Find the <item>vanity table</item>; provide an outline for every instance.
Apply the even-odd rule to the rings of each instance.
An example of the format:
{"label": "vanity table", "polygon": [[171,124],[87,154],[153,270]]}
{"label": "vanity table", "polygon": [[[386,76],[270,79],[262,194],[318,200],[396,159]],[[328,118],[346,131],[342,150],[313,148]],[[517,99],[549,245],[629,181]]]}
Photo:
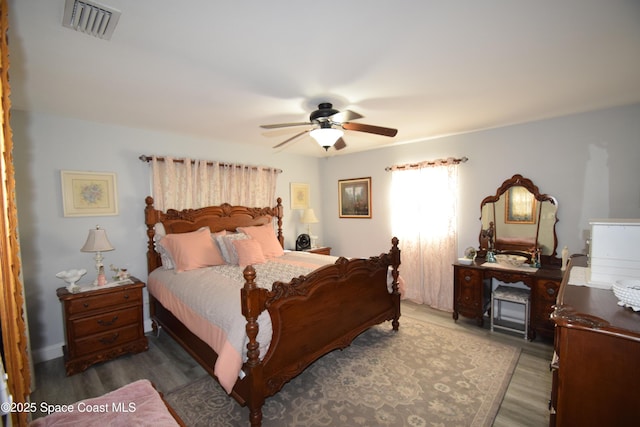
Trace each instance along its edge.
{"label": "vanity table", "polygon": [[[529,179],[517,174],[502,183],[494,195],[486,196],[481,203],[481,225],[478,255],[470,265],[454,263],[454,300],[453,319],[457,320],[460,315],[475,319],[481,327],[490,304],[493,278],[507,284],[521,283],[530,288],[531,294],[528,338],[534,339],[538,334],[552,339],[554,335],[554,324],[550,319],[564,272],[561,268],[561,260],[556,257],[557,239],[555,228],[558,204],[554,197],[541,193],[536,185]],[[529,265],[539,263],[539,268],[523,267],[510,267],[487,261],[497,254],[508,254],[525,256]]]}
{"label": "vanity table", "polygon": [[506,283],[522,282],[531,289],[531,302],[528,337],[533,340],[538,335],[553,339],[554,325],[550,318],[563,275],[560,266],[546,266],[537,270],[532,268],[508,269],[494,263],[489,263],[484,259],[477,258],[471,265],[454,264],[454,304],[453,319],[457,320],[461,316],[476,319],[478,326],[484,325],[484,313],[489,309],[492,288],[491,283],[493,278]]}

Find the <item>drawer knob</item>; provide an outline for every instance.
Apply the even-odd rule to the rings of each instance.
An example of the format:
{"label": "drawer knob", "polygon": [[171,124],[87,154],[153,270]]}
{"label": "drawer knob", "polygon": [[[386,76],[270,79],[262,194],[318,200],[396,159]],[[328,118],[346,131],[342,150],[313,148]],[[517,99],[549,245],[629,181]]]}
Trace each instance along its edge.
{"label": "drawer knob", "polygon": [[83,305],[86,309],[87,308],[89,307],[89,303],[88,302],[84,302]]}
{"label": "drawer knob", "polygon": [[471,281],[471,277],[468,275],[464,277],[465,281],[469,282]]}
{"label": "drawer knob", "polygon": [[129,299],[129,295],[127,294],[125,294],[124,297],[124,299]]}
{"label": "drawer knob", "polygon": [[96,322],[100,325],[103,326],[110,326],[114,324],[118,319],[118,317],[116,314],[112,319],[111,321],[100,319]]}
{"label": "drawer knob", "polygon": [[117,340],[119,336],[119,333],[114,333],[111,337],[107,337],[99,339],[100,342],[105,345],[111,344]]}
{"label": "drawer knob", "polygon": [[555,289],[551,288],[548,288],[547,291],[548,295],[554,295],[555,293]]}

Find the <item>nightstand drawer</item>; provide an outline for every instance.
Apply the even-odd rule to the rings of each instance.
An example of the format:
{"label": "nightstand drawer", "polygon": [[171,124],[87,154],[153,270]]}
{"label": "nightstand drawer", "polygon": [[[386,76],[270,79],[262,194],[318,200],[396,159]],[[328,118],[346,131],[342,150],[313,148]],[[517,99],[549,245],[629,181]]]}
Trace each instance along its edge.
{"label": "nightstand drawer", "polygon": [[91,311],[111,307],[118,307],[125,303],[129,303],[136,304],[142,301],[142,294],[141,289],[127,289],[123,290],[115,290],[106,294],[82,297],[68,301],[67,304],[68,304],[67,308],[69,315],[80,314],[87,314]]}
{"label": "nightstand drawer", "polygon": [[76,339],[74,347],[74,357],[78,357],[97,352],[102,352],[106,349],[114,347],[118,347],[128,342],[133,341],[141,337],[141,331],[137,324],[132,324],[125,327],[94,335],[81,339]]}
{"label": "nightstand drawer", "polygon": [[115,329],[131,324],[137,324],[140,320],[141,315],[139,306],[134,306],[127,309],[99,314],[94,316],[80,318],[69,322],[70,326],[73,330],[72,333],[74,337],[79,338],[98,333],[100,333]]}

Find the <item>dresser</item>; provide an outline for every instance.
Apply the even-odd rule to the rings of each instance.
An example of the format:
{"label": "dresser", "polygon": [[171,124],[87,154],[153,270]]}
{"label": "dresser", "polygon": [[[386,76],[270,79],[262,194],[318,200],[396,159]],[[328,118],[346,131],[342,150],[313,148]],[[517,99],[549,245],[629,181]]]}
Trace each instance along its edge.
{"label": "dresser", "polygon": [[469,265],[454,263],[454,290],[453,319],[458,320],[459,316],[475,319],[478,325],[482,326],[484,322],[484,314],[489,309],[493,278],[506,283],[522,282],[531,289],[530,315],[528,337],[534,340],[538,335],[553,339],[554,325],[550,317],[564,273],[559,266],[550,266],[531,271],[527,271],[502,268],[493,263],[488,263],[482,258],[477,258]]}
{"label": "dresser", "polygon": [[113,287],[98,288],[83,292],[71,293],[63,287],[57,289],[57,295],[62,304],[63,317],[65,328],[65,344],[63,348],[65,365],[67,375],[72,375],[83,371],[93,364],[109,360],[124,354],[141,352],[148,349],[148,341],[144,334],[143,319],[143,301],[142,290],[145,284],[136,278],[131,278],[132,283]]}
{"label": "dresser", "polygon": [[[560,287],[557,304],[552,315],[555,326],[554,356],[551,365],[553,373],[550,406],[550,426],[634,426],[640,424],[640,414],[637,408],[640,396],[638,389],[640,382],[640,313],[617,305],[618,300],[611,290],[572,285],[568,274]],[[586,267],[586,256],[571,258],[570,268]]]}

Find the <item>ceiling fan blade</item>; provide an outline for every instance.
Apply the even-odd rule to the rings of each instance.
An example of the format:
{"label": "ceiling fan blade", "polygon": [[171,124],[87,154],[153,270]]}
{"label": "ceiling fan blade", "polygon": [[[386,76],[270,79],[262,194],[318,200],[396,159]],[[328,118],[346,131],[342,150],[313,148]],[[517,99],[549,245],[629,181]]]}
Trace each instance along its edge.
{"label": "ceiling fan blade", "polygon": [[335,114],[330,117],[332,121],[338,123],[342,123],[361,118],[365,117],[363,116],[350,110],[344,110],[346,111],[339,112]]}
{"label": "ceiling fan blade", "polygon": [[273,129],[278,128],[295,126],[306,125],[310,125],[313,123],[307,122],[294,122],[290,123],[284,123],[276,124],[264,125],[260,125],[261,128],[269,129]]}
{"label": "ceiling fan blade", "polygon": [[299,137],[305,134],[306,133],[310,132],[311,129],[310,129],[299,133],[288,139],[272,147],[273,148],[278,148]]}
{"label": "ceiling fan blade", "polygon": [[390,137],[394,137],[398,133],[397,129],[383,127],[358,123],[354,123],[348,122],[346,123],[342,123],[342,127],[347,130],[351,130],[376,134]]}
{"label": "ceiling fan blade", "polygon": [[334,150],[341,150],[345,148],[346,148],[347,144],[346,143],[342,137],[340,137],[335,143],[333,147],[336,149]]}

